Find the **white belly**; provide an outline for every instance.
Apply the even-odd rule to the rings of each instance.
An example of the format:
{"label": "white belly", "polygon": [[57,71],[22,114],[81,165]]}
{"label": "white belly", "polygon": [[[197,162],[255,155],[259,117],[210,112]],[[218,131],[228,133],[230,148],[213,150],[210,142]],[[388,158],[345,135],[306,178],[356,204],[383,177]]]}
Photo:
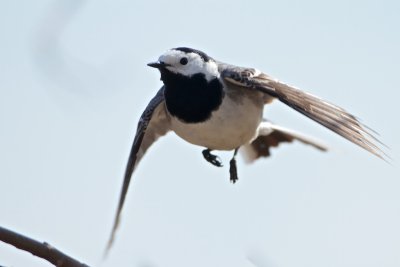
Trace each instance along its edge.
{"label": "white belly", "polygon": [[219,109],[213,112],[211,118],[204,122],[200,123],[185,123],[174,117],[171,118],[171,128],[176,134],[188,142],[214,150],[232,150],[250,142],[257,136],[257,130],[259,125],[262,120],[263,106],[264,105],[260,97],[255,94],[243,94],[237,95],[232,98],[226,95]]}

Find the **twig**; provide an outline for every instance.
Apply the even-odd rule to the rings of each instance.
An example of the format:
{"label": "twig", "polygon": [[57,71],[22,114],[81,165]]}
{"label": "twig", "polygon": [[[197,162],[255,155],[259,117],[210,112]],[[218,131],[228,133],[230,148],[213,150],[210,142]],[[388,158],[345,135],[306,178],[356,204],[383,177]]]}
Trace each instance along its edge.
{"label": "twig", "polygon": [[0,226],[0,240],[17,248],[29,252],[34,255],[41,258],[46,260],[51,263],[55,266],[60,267],[89,267],[89,266],[78,261],[65,254],[52,246],[45,242],[42,243],[35,240],[12,231],[4,228]]}

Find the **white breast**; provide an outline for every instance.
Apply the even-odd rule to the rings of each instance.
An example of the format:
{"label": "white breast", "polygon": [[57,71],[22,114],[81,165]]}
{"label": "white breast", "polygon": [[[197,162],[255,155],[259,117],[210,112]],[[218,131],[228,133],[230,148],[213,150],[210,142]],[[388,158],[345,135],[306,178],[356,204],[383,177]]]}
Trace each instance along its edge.
{"label": "white breast", "polygon": [[174,117],[171,118],[171,129],[179,136],[190,143],[214,150],[233,150],[244,144],[248,143],[256,137],[259,124],[262,120],[263,106],[264,104],[258,92],[251,93],[235,92],[231,92],[226,94],[222,103],[218,110],[214,111],[211,116],[207,121],[200,123],[185,123]]}

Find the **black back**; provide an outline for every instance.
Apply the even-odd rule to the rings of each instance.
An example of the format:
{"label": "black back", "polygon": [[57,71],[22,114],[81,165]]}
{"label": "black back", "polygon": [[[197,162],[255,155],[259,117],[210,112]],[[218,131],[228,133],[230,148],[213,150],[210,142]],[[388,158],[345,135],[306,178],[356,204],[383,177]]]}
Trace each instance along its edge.
{"label": "black back", "polygon": [[165,100],[168,112],[172,115],[187,123],[197,123],[205,121],[210,117],[212,112],[217,109],[220,105],[224,96],[223,87],[220,81],[216,78],[207,83],[207,81],[204,74],[200,73],[194,75],[190,77],[185,76],[171,72],[166,69],[161,69],[161,78],[165,86]]}

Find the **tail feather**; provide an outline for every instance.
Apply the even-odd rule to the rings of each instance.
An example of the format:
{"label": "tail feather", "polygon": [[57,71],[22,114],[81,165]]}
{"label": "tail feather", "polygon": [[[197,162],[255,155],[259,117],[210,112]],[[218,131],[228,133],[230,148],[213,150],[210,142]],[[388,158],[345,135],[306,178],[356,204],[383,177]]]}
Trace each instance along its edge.
{"label": "tail feather", "polygon": [[267,131],[259,131],[269,133],[264,135],[260,135],[249,144],[242,146],[241,151],[243,155],[246,162],[250,163],[261,157],[269,157],[271,154],[270,149],[273,147],[278,147],[282,143],[291,143],[296,140],[308,145],[310,145],[321,151],[326,151],[329,149],[326,145],[315,139],[293,130],[288,129],[277,125],[272,124],[269,122],[265,122],[265,127],[269,127]]}

